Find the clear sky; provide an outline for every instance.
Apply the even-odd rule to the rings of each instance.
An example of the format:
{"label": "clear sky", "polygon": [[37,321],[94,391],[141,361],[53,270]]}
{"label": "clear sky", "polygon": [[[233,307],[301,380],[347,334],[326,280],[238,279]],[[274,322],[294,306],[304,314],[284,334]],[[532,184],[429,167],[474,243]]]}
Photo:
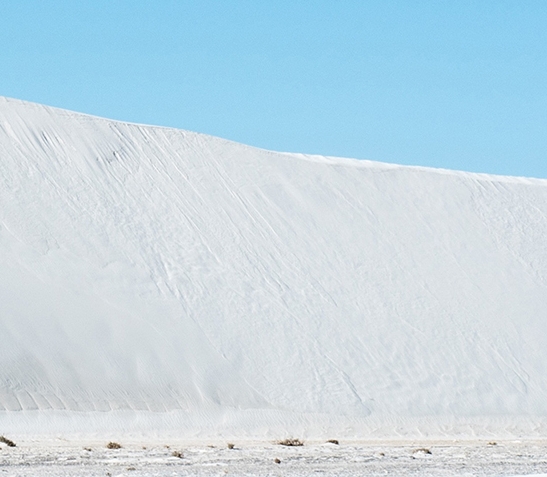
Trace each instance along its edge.
{"label": "clear sky", "polygon": [[38,102],[115,119],[188,129],[278,151],[304,152],[502,174],[547,177],[547,1],[517,0],[400,0],[317,0],[313,1],[283,0],[177,0],[21,0],[0,2],[0,95]]}

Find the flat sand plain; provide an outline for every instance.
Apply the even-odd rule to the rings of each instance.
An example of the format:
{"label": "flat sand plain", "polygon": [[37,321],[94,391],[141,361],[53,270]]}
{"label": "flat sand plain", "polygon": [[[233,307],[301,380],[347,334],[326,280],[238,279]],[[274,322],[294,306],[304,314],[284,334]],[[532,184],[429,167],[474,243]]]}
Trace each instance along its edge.
{"label": "flat sand plain", "polygon": [[3,444],[0,451],[0,475],[11,476],[211,476],[276,476],[280,475],[303,476],[409,476],[488,476],[547,475],[547,441],[398,441],[348,442],[340,441],[339,445],[316,441],[305,442],[302,447],[288,447],[265,441],[230,442],[235,446],[230,450],[228,442],[202,441],[127,441],[119,440],[120,449],[107,449],[107,441],[98,442],[68,441],[60,438],[46,441],[28,439],[17,443],[17,447],[8,448]]}

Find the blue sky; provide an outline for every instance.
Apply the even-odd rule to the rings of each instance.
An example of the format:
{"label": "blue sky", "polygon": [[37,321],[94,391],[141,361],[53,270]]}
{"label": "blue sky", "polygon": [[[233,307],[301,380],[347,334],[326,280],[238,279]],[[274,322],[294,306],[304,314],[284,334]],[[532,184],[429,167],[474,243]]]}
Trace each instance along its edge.
{"label": "blue sky", "polygon": [[121,120],[176,127],[206,133],[273,150],[314,153],[483,172],[547,178],[547,2],[522,0],[338,1],[138,0],[82,0],[36,1],[20,0],[0,3],[0,94]]}

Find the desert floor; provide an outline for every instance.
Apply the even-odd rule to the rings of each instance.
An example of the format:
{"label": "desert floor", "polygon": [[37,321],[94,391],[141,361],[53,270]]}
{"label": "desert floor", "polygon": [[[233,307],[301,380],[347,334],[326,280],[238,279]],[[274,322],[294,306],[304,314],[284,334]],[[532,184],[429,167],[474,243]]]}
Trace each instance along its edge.
{"label": "desert floor", "polygon": [[[208,442],[144,441],[118,442],[122,447],[118,449],[108,449],[105,442],[66,441],[60,438],[47,440],[29,439],[17,443],[16,447],[2,446],[0,452],[0,475],[11,476],[196,476],[200,475],[265,476],[287,475],[296,476],[386,476],[412,475],[419,476],[484,476],[547,475],[547,441],[412,441],[342,442],[338,445],[324,442],[306,442],[300,447],[286,447],[273,442]],[[235,445],[231,450],[227,444]]]}

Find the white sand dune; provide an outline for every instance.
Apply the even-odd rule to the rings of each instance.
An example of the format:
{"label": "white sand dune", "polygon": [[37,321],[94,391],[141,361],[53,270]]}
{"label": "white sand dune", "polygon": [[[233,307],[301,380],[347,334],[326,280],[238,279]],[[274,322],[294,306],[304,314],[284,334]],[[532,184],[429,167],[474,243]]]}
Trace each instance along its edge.
{"label": "white sand dune", "polygon": [[274,153],[191,132],[118,122],[0,97],[0,432],[83,432],[116,427],[131,432],[171,430],[190,435],[265,435],[296,432],[318,436],[336,429],[340,436],[547,434],[547,181],[465,173],[326,157]]}

